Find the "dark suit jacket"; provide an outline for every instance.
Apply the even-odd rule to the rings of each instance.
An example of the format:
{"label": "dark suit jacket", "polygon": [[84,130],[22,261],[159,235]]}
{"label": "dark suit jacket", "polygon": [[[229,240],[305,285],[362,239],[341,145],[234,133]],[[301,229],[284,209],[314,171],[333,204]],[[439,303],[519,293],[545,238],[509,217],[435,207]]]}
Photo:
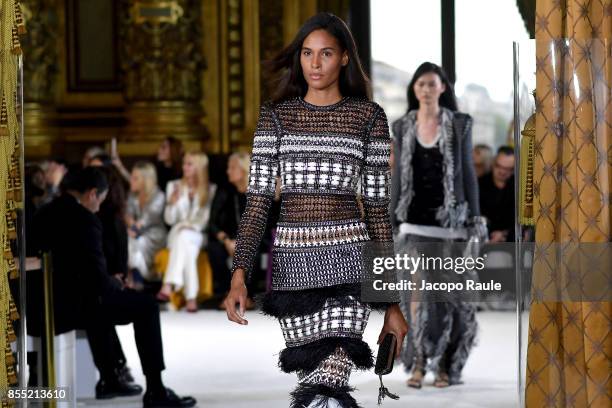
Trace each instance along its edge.
{"label": "dark suit jacket", "polygon": [[33,240],[38,250],[51,253],[53,269],[52,274],[53,282],[54,312],[56,333],[62,333],[79,327],[79,320],[86,316],[99,305],[101,296],[110,294],[115,290],[120,290],[120,283],[108,275],[102,247],[102,225],[94,214],[80,204],[73,196],[66,194],[59,197],[41,209],[34,217]]}

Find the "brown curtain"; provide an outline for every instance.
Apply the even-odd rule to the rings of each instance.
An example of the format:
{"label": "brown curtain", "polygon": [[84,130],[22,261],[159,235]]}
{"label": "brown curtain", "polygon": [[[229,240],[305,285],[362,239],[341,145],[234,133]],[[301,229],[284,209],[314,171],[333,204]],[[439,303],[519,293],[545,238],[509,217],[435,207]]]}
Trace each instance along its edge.
{"label": "brown curtain", "polygon": [[[532,292],[534,298],[529,317],[529,340],[527,353],[526,404],[527,408],[558,407],[612,407],[612,303],[608,301],[568,301],[547,296],[558,291],[546,291],[576,281],[576,276],[588,277],[590,272],[586,267],[566,264],[570,251],[568,246],[586,243],[609,243],[611,239],[612,125],[612,103],[611,98],[612,66],[610,41],[612,37],[612,0],[538,0],[536,11],[536,65],[537,87],[536,110],[536,138],[534,146],[534,208],[536,227],[536,251]],[[609,300],[609,270],[607,291]]]}
{"label": "brown curtain", "polygon": [[21,52],[19,34],[23,33],[25,28],[18,0],[0,0],[0,247],[1,254],[0,261],[0,396],[4,395],[8,386],[17,382],[15,367],[15,358],[10,345],[17,339],[12,324],[18,317],[17,309],[12,299],[9,287],[9,279],[16,279],[18,275],[16,254],[11,251],[17,238],[16,219],[17,210],[24,207],[21,200],[20,149],[19,150],[20,129],[17,101],[17,85],[18,63],[17,56]]}

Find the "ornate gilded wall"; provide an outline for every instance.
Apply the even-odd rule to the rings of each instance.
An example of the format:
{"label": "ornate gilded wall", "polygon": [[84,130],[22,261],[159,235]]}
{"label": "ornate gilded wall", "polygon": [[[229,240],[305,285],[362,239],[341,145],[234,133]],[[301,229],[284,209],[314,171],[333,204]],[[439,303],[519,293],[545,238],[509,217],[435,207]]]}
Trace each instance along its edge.
{"label": "ornate gilded wall", "polygon": [[261,61],[270,58],[289,42],[304,20],[319,10],[329,10],[346,18],[350,1],[345,0],[110,0],[103,2],[80,2],[76,0],[24,0],[24,12],[31,33],[24,43],[26,95],[26,155],[32,159],[59,155],[75,162],[87,146],[95,144],[109,146],[112,138],[117,138],[121,156],[150,156],[164,136],[171,134],[183,139],[188,148],[201,148],[210,153],[225,153],[250,146],[260,104],[267,96],[266,78],[262,78]]}

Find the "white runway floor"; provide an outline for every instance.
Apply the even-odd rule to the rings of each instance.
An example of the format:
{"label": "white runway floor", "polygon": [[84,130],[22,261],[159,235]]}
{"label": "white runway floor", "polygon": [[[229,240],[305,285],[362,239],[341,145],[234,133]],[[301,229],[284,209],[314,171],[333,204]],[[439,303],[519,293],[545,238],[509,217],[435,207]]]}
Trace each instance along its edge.
{"label": "white runway floor", "polygon": [[[277,322],[256,312],[248,313],[249,325],[245,327],[229,323],[222,312],[206,310],[193,315],[182,312],[162,312],[162,326],[166,366],[163,377],[166,384],[180,394],[189,394],[197,397],[200,408],[288,408],[288,394],[295,386],[295,376],[282,373],[277,367],[278,353],[285,345]],[[509,312],[482,312],[477,315],[480,326],[478,342],[464,370],[464,384],[440,390],[431,386],[433,378],[428,375],[423,390],[408,389],[404,384],[406,377],[402,366],[396,366],[393,373],[385,377],[385,384],[391,391],[400,395],[400,401],[385,400],[382,407],[455,408],[517,408],[516,327],[516,314]],[[364,408],[377,407],[378,378],[372,372],[352,374],[352,385],[358,388],[354,395]],[[131,326],[123,326],[118,330],[129,364],[138,383],[144,385]],[[123,398],[104,402],[92,401],[80,401],[78,406],[107,406],[131,408],[141,407],[141,398]],[[382,325],[382,315],[373,313],[364,336],[376,354],[376,340]]]}

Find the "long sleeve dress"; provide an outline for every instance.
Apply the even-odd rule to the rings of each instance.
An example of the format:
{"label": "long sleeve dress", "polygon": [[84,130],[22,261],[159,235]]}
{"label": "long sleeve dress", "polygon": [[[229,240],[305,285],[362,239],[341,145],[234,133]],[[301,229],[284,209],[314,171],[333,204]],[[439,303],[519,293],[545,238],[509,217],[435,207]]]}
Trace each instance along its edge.
{"label": "long sleeve dress", "polygon": [[[480,215],[478,185],[472,161],[471,117],[442,107],[440,111],[440,121],[435,142],[430,145],[423,145],[417,134],[417,111],[413,109],[393,124],[395,164],[393,178],[392,221],[397,232],[396,241],[397,253],[401,255],[432,257],[447,257],[464,256],[453,243],[468,240],[470,220]],[[438,375],[447,374],[451,385],[461,383],[461,373],[474,344],[477,331],[476,310],[474,303],[465,301],[465,297],[458,293],[436,294],[432,291],[419,293],[401,291],[401,307],[411,329],[405,338],[400,356],[407,370],[432,371]],[[420,267],[410,278],[420,287],[422,281],[438,280],[463,282],[467,279],[478,279],[473,270],[463,273],[432,271]]]}
{"label": "long sleeve dress", "polygon": [[[253,272],[254,261],[274,197],[277,174],[281,180],[281,211],[274,242],[272,290],[262,301],[263,312],[278,319],[287,345],[280,355],[279,367],[285,372],[297,372],[299,384],[292,394],[292,407],[308,406],[315,398],[334,398],[344,407],[356,407],[348,382],[352,368],[367,369],[372,367],[372,351],[361,338],[371,310],[381,304],[361,302],[362,252],[368,241],[392,242],[392,233],[388,210],[390,186],[390,139],[386,115],[378,105],[362,98],[345,97],[338,103],[326,106],[311,105],[301,98],[293,98],[274,105],[263,105],[254,137],[246,208],[240,223],[232,272],[239,268],[244,269],[248,279]],[[357,199],[360,188],[365,218],[361,214]]]}

